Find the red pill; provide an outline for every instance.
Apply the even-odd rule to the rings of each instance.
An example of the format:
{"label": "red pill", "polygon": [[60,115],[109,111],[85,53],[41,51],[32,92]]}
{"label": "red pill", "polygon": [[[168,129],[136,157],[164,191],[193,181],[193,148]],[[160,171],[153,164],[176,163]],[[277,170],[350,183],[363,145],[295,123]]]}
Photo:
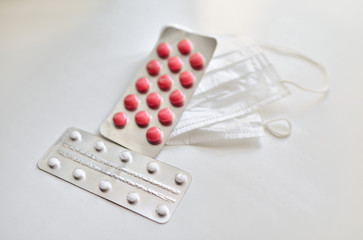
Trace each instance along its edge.
{"label": "red pill", "polygon": [[165,74],[160,77],[159,78],[157,82],[158,85],[161,90],[166,91],[170,90],[171,86],[171,77],[168,75]]}
{"label": "red pill", "polygon": [[149,87],[150,83],[149,85],[149,80],[146,78],[141,78],[137,80],[136,84],[136,88],[138,91],[138,92],[142,93],[146,93],[148,91]]}
{"label": "red pill", "polygon": [[124,102],[125,108],[131,111],[133,111],[137,109],[138,104],[138,100],[136,96],[132,94],[125,96]]}
{"label": "red pill", "polygon": [[151,60],[147,65],[147,69],[148,73],[152,76],[157,76],[159,74],[160,70],[160,63],[156,60]]}
{"label": "red pill", "polygon": [[162,59],[168,58],[170,52],[170,48],[169,44],[168,44],[164,42],[162,43],[160,43],[157,48],[157,52],[160,58],[164,58]]}
{"label": "red pill", "polygon": [[178,44],[178,48],[181,54],[186,55],[188,55],[191,51],[192,46],[191,42],[187,39],[183,39],[185,40],[181,40]]}
{"label": "red pill", "polygon": [[146,101],[148,105],[151,109],[155,109],[159,108],[160,104],[161,98],[159,94],[155,92],[151,93],[147,96]]}
{"label": "red pill", "polygon": [[158,118],[161,124],[165,126],[171,125],[173,118],[173,113],[170,109],[166,108],[163,109],[158,112]]}
{"label": "red pill", "polygon": [[147,127],[149,123],[150,119],[150,116],[148,112],[144,111],[139,111],[141,112],[136,113],[135,117],[135,121],[138,126],[141,127]]}
{"label": "red pill", "polygon": [[189,59],[189,61],[191,65],[194,69],[199,70],[203,68],[204,63],[204,59],[201,53],[196,53],[192,55]]}
{"label": "red pill", "polygon": [[126,114],[122,112],[117,112],[119,113],[114,114],[113,119],[114,125],[117,127],[122,128],[126,125],[127,121],[127,116]]}
{"label": "red pill", "polygon": [[185,71],[181,73],[179,77],[180,82],[183,87],[188,88],[189,88],[193,86],[194,79],[194,75],[189,71]]}
{"label": "red pill", "polygon": [[182,60],[178,57],[175,56],[168,59],[168,66],[171,72],[176,73],[177,73],[181,70],[182,64]]}
{"label": "red pill", "polygon": [[180,107],[183,106],[184,102],[184,95],[182,91],[180,90],[176,90],[174,91],[169,95],[169,99],[172,105],[176,107]]}
{"label": "red pill", "polygon": [[155,127],[152,127],[147,130],[146,135],[147,140],[152,144],[156,145],[161,143],[162,139],[162,132],[159,128]]}

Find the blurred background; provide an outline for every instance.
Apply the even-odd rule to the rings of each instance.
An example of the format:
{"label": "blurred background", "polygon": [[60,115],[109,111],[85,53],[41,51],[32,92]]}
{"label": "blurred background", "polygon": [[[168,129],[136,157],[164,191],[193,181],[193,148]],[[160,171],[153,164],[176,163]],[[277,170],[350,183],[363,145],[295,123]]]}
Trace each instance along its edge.
{"label": "blurred background", "polygon": [[[0,186],[3,191],[0,201],[0,239],[76,239],[118,238],[139,239],[222,239],[363,239],[363,166],[361,150],[363,142],[363,93],[362,45],[363,41],[363,2],[358,0],[337,1],[237,0],[114,1],[76,0],[51,1],[39,0],[0,0]],[[223,146],[198,145],[165,147],[157,159],[189,171],[193,176],[193,184],[169,224],[159,225],[44,173],[36,168],[36,163],[49,147],[67,127],[73,126],[95,133],[123,93],[133,75],[154,45],[163,26],[174,23],[184,25],[200,33],[209,34],[221,33],[248,36],[264,42],[293,48],[318,60],[327,67],[331,82],[331,90],[327,96],[304,93],[292,87],[291,96],[264,108],[262,112],[267,118],[285,115],[293,122],[293,133],[288,139],[280,140],[268,135],[256,141]],[[321,87],[321,72],[299,60],[267,53],[282,77],[312,88]]]}

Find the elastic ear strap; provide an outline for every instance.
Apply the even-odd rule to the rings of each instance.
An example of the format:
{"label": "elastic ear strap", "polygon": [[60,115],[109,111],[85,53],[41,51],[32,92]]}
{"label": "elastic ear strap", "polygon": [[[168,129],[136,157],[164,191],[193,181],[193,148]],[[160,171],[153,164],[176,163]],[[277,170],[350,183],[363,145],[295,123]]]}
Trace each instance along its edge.
{"label": "elastic ear strap", "polygon": [[[317,61],[295,50],[287,48],[269,44],[260,43],[260,46],[265,49],[281,54],[287,55],[293,57],[302,59],[318,68],[322,72],[323,76],[324,87],[321,89],[312,89],[304,87],[299,84],[295,82],[286,80],[280,81],[283,84],[289,84],[294,86],[304,91],[309,92],[322,94],[326,94],[329,90],[330,84],[328,75],[325,66]],[[263,122],[264,128],[272,135],[279,138],[284,138],[290,136],[292,129],[292,124],[288,119],[284,118],[278,118]],[[286,131],[282,131],[273,127],[274,123],[278,122],[283,121],[287,122],[288,128]]]}
{"label": "elastic ear strap", "polygon": [[280,54],[288,55],[293,57],[302,59],[318,68],[322,73],[323,74],[324,86],[322,89],[312,89],[304,87],[297,83],[292,81],[285,80],[281,81],[282,82],[280,83],[293,85],[304,91],[315,93],[321,93],[326,94],[329,90],[330,84],[328,74],[326,69],[324,65],[313,59],[295,50],[287,48],[269,44],[260,43],[260,46],[268,50],[273,51]]}
{"label": "elastic ear strap", "polygon": [[[272,135],[279,138],[284,138],[290,136],[292,131],[292,125],[290,121],[288,119],[284,118],[276,118],[278,119],[267,120],[269,121],[264,121],[263,124],[264,128]],[[289,128],[285,131],[282,131],[278,129],[274,129],[273,124],[280,121],[284,121],[287,123],[288,127]]]}

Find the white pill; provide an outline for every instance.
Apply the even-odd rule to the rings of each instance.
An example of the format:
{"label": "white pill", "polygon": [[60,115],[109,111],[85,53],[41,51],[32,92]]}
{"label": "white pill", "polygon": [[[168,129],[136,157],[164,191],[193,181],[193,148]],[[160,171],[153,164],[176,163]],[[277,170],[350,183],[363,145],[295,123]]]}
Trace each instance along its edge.
{"label": "white pill", "polygon": [[60,167],[60,162],[57,158],[51,157],[53,158],[48,159],[47,163],[50,168],[55,169]]}
{"label": "white pill", "polygon": [[164,217],[168,215],[169,213],[169,208],[165,205],[160,205],[156,208],[156,212],[160,217]]}
{"label": "white pill", "polygon": [[106,192],[112,189],[112,186],[110,182],[108,181],[102,180],[99,184],[99,188],[102,192]]}
{"label": "white pill", "polygon": [[178,173],[177,175],[176,173],[175,180],[176,183],[181,185],[182,184],[186,182],[187,180],[187,176],[182,173]]}
{"label": "white pill", "polygon": [[154,173],[158,171],[159,167],[157,163],[153,162],[149,162],[147,165],[147,171],[150,173]]}
{"label": "white pill", "polygon": [[97,142],[96,142],[94,146],[95,150],[100,152],[101,151],[105,151],[106,149],[106,147],[104,143],[105,142],[99,141]]}
{"label": "white pill", "polygon": [[128,151],[124,151],[120,154],[120,158],[122,162],[128,162],[132,160],[132,154]]}
{"label": "white pill", "polygon": [[74,179],[79,180],[80,180],[84,179],[86,175],[84,171],[81,169],[76,169],[73,171],[73,175]]}
{"label": "white pill", "polygon": [[80,141],[82,137],[80,133],[81,132],[76,131],[72,131],[70,134],[70,138],[74,141]]}
{"label": "white pill", "polygon": [[139,195],[135,192],[130,192],[127,196],[127,200],[130,204],[134,204],[139,201]]}

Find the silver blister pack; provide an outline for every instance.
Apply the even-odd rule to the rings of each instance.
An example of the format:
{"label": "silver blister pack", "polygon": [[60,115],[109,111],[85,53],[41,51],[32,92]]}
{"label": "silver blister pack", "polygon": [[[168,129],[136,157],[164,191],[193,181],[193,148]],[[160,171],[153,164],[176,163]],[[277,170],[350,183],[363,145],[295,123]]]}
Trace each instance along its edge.
{"label": "silver blister pack", "polygon": [[184,171],[151,158],[129,150],[97,136],[75,128],[69,128],[48,151],[38,163],[38,167],[42,170],[60,178],[77,186],[159,223],[164,223],[169,220],[188,188],[191,182],[191,175]]}
{"label": "silver blister pack", "polygon": [[189,32],[172,27],[166,27],[163,30],[154,48],[133,79],[130,79],[131,84],[124,95],[111,113],[102,125],[100,131],[103,136],[127,148],[151,157],[155,157],[160,151],[177,123],[199,82],[202,78],[205,71],[213,55],[216,45],[216,39]]}

